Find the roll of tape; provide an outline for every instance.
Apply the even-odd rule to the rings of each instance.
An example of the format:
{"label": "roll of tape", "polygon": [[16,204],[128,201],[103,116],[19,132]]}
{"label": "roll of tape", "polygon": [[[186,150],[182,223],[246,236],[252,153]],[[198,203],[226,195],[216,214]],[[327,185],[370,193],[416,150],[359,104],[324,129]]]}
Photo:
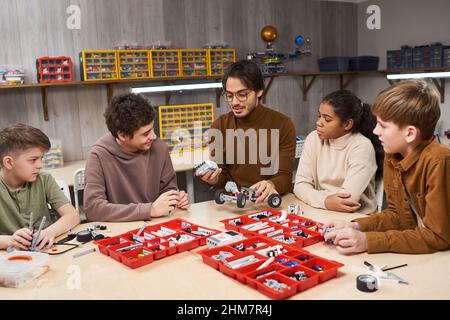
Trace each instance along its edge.
{"label": "roll of tape", "polygon": [[357,283],[356,285],[358,290],[365,292],[373,292],[377,290],[378,288],[378,282],[377,278],[371,275],[363,274],[365,275],[359,275],[357,278]]}
{"label": "roll of tape", "polygon": [[92,232],[89,230],[84,230],[77,233],[77,241],[80,242],[88,242],[92,240]]}

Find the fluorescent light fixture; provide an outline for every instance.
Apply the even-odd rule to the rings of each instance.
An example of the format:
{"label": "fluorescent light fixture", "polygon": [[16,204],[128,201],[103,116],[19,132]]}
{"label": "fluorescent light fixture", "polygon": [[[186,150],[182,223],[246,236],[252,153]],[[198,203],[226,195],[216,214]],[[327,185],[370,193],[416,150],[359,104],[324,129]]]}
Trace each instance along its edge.
{"label": "fluorescent light fixture", "polygon": [[450,72],[428,72],[424,73],[420,73],[402,74],[389,74],[387,75],[387,79],[391,80],[410,79],[432,78],[441,78],[450,77]]}
{"label": "fluorescent light fixture", "polygon": [[211,83],[206,83],[190,84],[180,85],[158,86],[148,87],[144,87],[132,88],[131,91],[133,93],[137,93],[160,92],[174,91],[193,90],[205,89],[216,88],[222,88],[222,83],[220,82],[213,82]]}

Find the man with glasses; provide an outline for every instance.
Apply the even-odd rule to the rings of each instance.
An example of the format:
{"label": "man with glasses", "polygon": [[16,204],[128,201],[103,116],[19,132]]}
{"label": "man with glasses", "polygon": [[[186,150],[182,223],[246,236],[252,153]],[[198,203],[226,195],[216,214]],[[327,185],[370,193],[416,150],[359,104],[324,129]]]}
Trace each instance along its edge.
{"label": "man with glasses", "polygon": [[[211,158],[218,163],[219,167],[216,171],[204,174],[201,178],[205,182],[218,188],[223,188],[227,181],[235,181],[239,187],[249,187],[255,189],[257,197],[256,203],[264,203],[273,192],[281,194],[291,191],[293,163],[295,157],[296,135],[295,128],[290,118],[279,112],[264,106],[261,102],[264,89],[264,80],[259,67],[253,62],[245,60],[236,62],[230,66],[223,78],[222,82],[224,90],[223,96],[232,110],[215,120],[211,127],[211,131],[221,135],[221,139],[212,136],[210,147]],[[264,156],[270,153],[270,163],[264,160]]]}

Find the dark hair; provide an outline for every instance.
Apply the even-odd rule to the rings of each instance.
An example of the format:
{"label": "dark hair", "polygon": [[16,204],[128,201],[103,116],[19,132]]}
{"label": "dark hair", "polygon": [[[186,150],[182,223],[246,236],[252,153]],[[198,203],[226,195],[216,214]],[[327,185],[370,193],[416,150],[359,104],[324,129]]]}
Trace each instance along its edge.
{"label": "dark hair", "polygon": [[329,94],[323,98],[322,102],[326,102],[332,106],[334,111],[341,121],[344,123],[351,119],[353,120],[353,125],[351,132],[356,133],[360,133],[369,139],[372,143],[375,150],[377,167],[376,178],[382,177],[384,156],[384,151],[380,141],[373,131],[377,123],[377,120],[374,114],[372,113],[370,105],[362,102],[358,97],[348,90],[338,90]]}
{"label": "dark hair", "polygon": [[435,90],[424,81],[415,79],[398,83],[380,92],[376,98],[373,107],[373,112],[384,121],[392,121],[401,128],[410,125],[417,127],[420,131],[423,139],[430,139],[433,135],[435,128],[440,116],[440,97],[436,90]]}
{"label": "dark hair", "polygon": [[241,80],[247,88],[257,92],[257,91],[264,90],[264,80],[261,72],[257,64],[252,61],[248,60],[242,60],[236,62],[229,66],[224,75],[222,81],[223,89],[226,90],[226,83],[229,77],[237,78]]}
{"label": "dark hair", "polygon": [[51,145],[48,137],[40,129],[20,123],[19,123],[8,126],[0,131],[0,167],[4,166],[3,165],[3,158],[7,155],[27,150],[28,149],[38,147],[46,151],[50,149]]}
{"label": "dark hair", "polygon": [[113,98],[111,103],[105,111],[104,115],[107,127],[113,136],[117,138],[118,136],[118,132],[121,132],[133,139],[134,132],[143,126],[147,125],[153,121],[155,116],[153,108],[148,100],[141,95],[128,93],[124,94],[118,95]]}

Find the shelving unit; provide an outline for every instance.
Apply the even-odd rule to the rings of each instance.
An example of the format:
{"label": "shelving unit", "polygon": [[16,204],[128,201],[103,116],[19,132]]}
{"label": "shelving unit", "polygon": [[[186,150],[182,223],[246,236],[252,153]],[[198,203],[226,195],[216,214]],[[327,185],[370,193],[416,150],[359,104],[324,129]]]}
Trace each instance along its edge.
{"label": "shelving unit", "polygon": [[199,50],[183,49],[180,50],[181,56],[181,64],[182,76],[207,76],[209,71],[208,70],[208,50]]}
{"label": "shelving unit", "polygon": [[223,76],[225,71],[232,63],[236,61],[236,56],[235,49],[208,49],[209,53],[210,64],[209,75],[214,76]]}
{"label": "shelving unit", "polygon": [[72,61],[70,57],[62,56],[55,57],[41,57],[36,60],[37,78],[39,83],[47,83],[68,82],[73,80],[72,65]]}
{"label": "shelving unit", "polygon": [[151,50],[152,66],[153,70],[152,71],[152,77],[177,77],[181,76],[181,67],[180,50]]}
{"label": "shelving unit", "polygon": [[149,55],[149,50],[117,50],[118,68],[119,75],[119,79],[148,79],[151,75],[151,67]]}
{"label": "shelving unit", "polygon": [[203,149],[207,148],[208,139],[204,139],[206,131],[211,127],[214,117],[213,103],[206,103],[204,104],[170,105],[168,106],[159,106],[158,110],[159,118],[159,128],[160,138],[168,144],[170,153],[174,153],[183,150],[188,151],[192,151],[196,149]]}
{"label": "shelving unit", "polygon": [[[89,85],[106,85],[108,102],[109,104],[114,94],[114,86],[117,84],[123,84],[148,83],[159,84],[163,83],[167,85],[197,81],[203,80],[210,81],[219,81],[223,78],[218,75],[214,76],[199,76],[167,77],[143,79],[99,80],[101,81],[77,81],[58,83],[38,83],[17,85],[5,86],[0,86],[0,90],[23,89],[38,88],[41,90],[42,104],[45,122],[49,120],[48,111],[48,101],[47,96],[49,87],[84,86]],[[307,94],[313,84],[314,80],[318,77],[340,77],[340,88],[346,88],[354,78],[362,76],[381,76],[385,77],[389,73],[395,73],[385,70],[376,70],[372,71],[336,72],[305,72],[267,75],[263,77],[268,79],[264,94],[266,97],[275,78],[288,76],[291,77],[301,77],[303,81],[302,85],[303,99],[307,100]],[[437,78],[432,80],[441,94],[441,102],[444,103],[445,89],[445,78]],[[413,70],[403,71],[405,73],[431,71],[450,71],[450,68],[444,69]],[[221,89],[216,89],[216,105],[220,106],[220,99]],[[394,81],[388,81],[392,84]]]}
{"label": "shelving unit", "polygon": [[80,72],[83,81],[92,81],[109,80],[113,80],[118,79],[117,70],[117,56],[115,50],[84,50],[80,52]]}

